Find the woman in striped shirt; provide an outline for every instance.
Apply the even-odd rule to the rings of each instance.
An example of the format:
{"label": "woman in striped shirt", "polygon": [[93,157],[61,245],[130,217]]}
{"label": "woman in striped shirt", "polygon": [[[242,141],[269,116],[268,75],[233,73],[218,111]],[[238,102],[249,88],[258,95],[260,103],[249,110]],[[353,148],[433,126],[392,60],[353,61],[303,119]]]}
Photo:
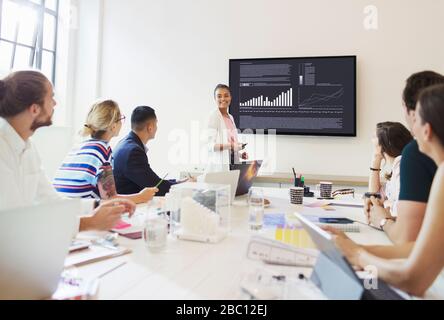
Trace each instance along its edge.
{"label": "woman in striped shirt", "polygon": [[89,111],[82,135],[91,138],[81,143],[71,151],[65,159],[56,174],[53,183],[56,190],[65,196],[73,198],[93,198],[98,199],[125,198],[133,201],[136,203],[142,203],[150,201],[158,190],[155,188],[146,188],[137,194],[127,195],[118,195],[115,190],[115,186],[112,171],[113,162],[112,151],[109,143],[112,138],[118,136],[122,126],[122,122],[125,118],[121,113],[118,104],[111,100],[103,100],[94,104]]}

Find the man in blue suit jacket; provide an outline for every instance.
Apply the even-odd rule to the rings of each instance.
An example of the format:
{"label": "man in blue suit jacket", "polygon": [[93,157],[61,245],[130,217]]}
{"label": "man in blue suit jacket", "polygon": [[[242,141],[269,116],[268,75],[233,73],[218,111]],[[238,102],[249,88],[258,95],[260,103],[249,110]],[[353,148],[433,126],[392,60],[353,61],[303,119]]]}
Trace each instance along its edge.
{"label": "man in blue suit jacket", "polygon": [[[146,146],[149,140],[154,139],[157,131],[157,118],[155,112],[152,108],[145,106],[140,106],[135,109],[131,117],[131,124],[132,130],[118,145],[114,151],[114,166],[113,170],[118,194],[130,194],[137,193],[147,187],[155,187],[162,179],[154,172],[149,163],[147,153],[148,150]],[[178,183],[174,180],[164,180],[158,187],[159,191],[155,196],[163,196],[169,192],[171,185]]]}

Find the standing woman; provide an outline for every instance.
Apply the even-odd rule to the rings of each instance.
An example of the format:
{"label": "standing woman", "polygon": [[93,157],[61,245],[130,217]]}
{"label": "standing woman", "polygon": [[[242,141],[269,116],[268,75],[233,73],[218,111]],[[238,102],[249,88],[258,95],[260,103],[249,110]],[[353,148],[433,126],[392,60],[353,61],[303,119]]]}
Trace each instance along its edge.
{"label": "standing woman", "polygon": [[209,154],[208,163],[206,172],[211,172],[230,171],[230,164],[239,161],[240,158],[244,160],[248,159],[248,153],[239,151],[244,150],[245,144],[239,143],[237,129],[233,118],[229,113],[229,109],[232,99],[230,88],[226,85],[220,84],[215,87],[214,94],[216,104],[218,108],[211,113],[208,123],[209,141],[208,140]]}
{"label": "standing woman", "polygon": [[57,191],[65,196],[73,198],[88,198],[101,199],[105,200],[119,198],[125,198],[131,200],[136,203],[142,203],[150,201],[158,190],[155,188],[146,188],[138,193],[129,195],[117,195],[112,169],[113,165],[113,160],[112,151],[110,144],[111,139],[118,136],[122,126],[122,122],[125,118],[121,113],[118,104],[111,100],[103,100],[94,104],[89,111],[82,133],[82,135],[88,139],[72,150],[65,159],[61,166],[58,170],[54,179],[53,184]]}
{"label": "standing woman", "polygon": [[[385,122],[377,124],[375,135],[373,139],[374,151],[370,170],[371,170],[369,181],[369,191],[375,193],[380,193],[384,202],[386,208],[390,208],[392,216],[397,216],[397,203],[400,191],[400,166],[403,149],[410,143],[413,138],[408,129],[400,123],[396,122]],[[390,168],[390,172],[385,175],[386,182],[381,182],[381,178],[380,174],[383,162]]]}

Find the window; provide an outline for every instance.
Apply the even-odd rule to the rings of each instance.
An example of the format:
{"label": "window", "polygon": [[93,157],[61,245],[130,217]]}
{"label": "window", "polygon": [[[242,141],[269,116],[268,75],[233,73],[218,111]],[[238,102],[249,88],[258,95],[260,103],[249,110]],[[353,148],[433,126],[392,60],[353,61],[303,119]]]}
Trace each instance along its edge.
{"label": "window", "polygon": [[33,68],[41,70],[55,84],[57,35],[59,6],[59,0],[0,0],[0,70],[7,71],[13,69],[22,69]]}

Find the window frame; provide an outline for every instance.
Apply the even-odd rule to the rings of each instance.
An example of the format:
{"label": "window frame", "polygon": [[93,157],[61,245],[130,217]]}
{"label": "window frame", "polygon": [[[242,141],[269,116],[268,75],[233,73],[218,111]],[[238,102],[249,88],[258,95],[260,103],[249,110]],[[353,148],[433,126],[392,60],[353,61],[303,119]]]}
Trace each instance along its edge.
{"label": "window frame", "polygon": [[[43,52],[51,53],[53,58],[52,63],[51,77],[52,83],[55,83],[56,78],[57,50],[57,43],[59,24],[60,4],[60,0],[56,0],[56,6],[55,11],[46,7],[46,0],[41,0],[41,5],[28,0],[7,0],[33,9],[37,11],[37,26],[34,31],[32,45],[28,45],[18,42],[20,23],[18,20],[15,27],[14,41],[2,37],[2,27],[0,22],[0,41],[1,41],[11,44],[13,48],[11,53],[9,69],[12,70],[14,66],[16,55],[17,46],[27,48],[31,50],[29,57],[28,67],[40,70],[42,69],[42,62]],[[54,17],[55,24],[53,50],[43,49],[44,23],[45,14],[48,14]],[[0,18],[2,17],[3,11],[3,4],[4,0],[0,0]]]}

